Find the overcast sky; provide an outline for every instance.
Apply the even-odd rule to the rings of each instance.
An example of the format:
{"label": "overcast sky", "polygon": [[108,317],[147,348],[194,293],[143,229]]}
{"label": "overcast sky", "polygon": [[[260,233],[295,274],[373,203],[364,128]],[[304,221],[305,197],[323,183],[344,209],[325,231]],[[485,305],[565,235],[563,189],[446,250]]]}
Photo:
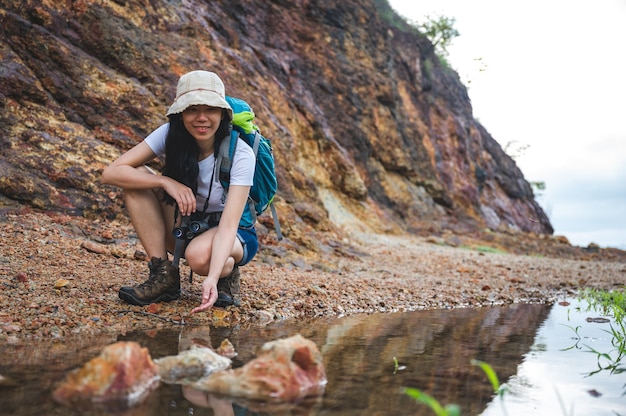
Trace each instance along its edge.
{"label": "overcast sky", "polygon": [[550,219],[557,235],[565,235],[572,244],[586,246],[590,243],[626,249],[626,0],[529,0],[522,2],[506,2],[494,0],[389,0],[392,7],[402,15],[414,21],[424,21],[424,16],[445,16],[457,19],[454,26],[460,33],[449,49],[449,61],[469,90],[475,117],[503,147],[508,143],[513,144],[509,154],[521,153],[515,160],[528,181],[545,181],[547,189],[539,200]]}

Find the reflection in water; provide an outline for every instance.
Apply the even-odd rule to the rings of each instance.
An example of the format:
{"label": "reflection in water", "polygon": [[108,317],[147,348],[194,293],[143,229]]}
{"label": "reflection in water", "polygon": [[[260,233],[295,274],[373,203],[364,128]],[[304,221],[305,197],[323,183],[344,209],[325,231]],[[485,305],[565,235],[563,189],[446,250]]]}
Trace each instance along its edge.
{"label": "reflection in water", "polygon": [[590,348],[613,357],[617,356],[617,349],[611,343],[613,338],[610,332],[610,324],[604,319],[596,319],[601,316],[598,312],[588,311],[588,305],[581,301],[571,300],[567,304],[554,306],[549,315],[538,330],[535,341],[524,358],[515,375],[507,381],[509,390],[503,403],[490,403],[482,416],[501,416],[503,405],[509,416],[524,415],[573,415],[580,416],[595,415],[626,415],[626,373],[614,373],[598,371],[598,355],[590,352]]}
{"label": "reflection in water", "polygon": [[[431,414],[430,410],[399,393],[404,386],[416,387],[439,400],[442,404],[453,403],[460,405],[463,414],[477,415],[492,397],[492,391],[481,370],[471,365],[472,358],[488,362],[503,378],[514,374],[518,363],[533,341],[535,331],[548,313],[549,307],[542,305],[512,305],[514,306],[470,309],[442,310],[391,315],[375,315],[365,319],[358,317],[348,318],[330,327],[321,348],[326,363],[329,381],[325,401],[337,411],[332,414],[352,414],[357,407],[366,415],[375,409],[383,414]],[[393,356],[407,369],[394,374]],[[348,402],[345,397],[353,398]]]}
{"label": "reflection in water", "polygon": [[[81,365],[98,354],[105,345],[122,340],[133,340],[148,348],[153,358],[176,354],[187,348],[193,340],[217,347],[225,337],[232,342],[239,355],[232,361],[235,368],[253,359],[258,348],[265,342],[299,333],[315,342],[323,354],[328,380],[324,396],[301,404],[277,407],[251,403],[239,403],[163,383],[144,404],[128,411],[125,415],[221,415],[230,410],[236,415],[275,414],[322,415],[388,414],[399,415],[431,415],[432,411],[402,393],[402,387],[416,387],[436,398],[443,404],[454,403],[461,405],[462,415],[476,415],[483,411],[493,397],[490,385],[481,370],[471,365],[472,358],[490,363],[502,381],[517,373],[517,366],[533,344],[536,331],[550,311],[550,306],[520,304],[476,309],[437,310],[390,314],[357,315],[340,319],[305,322],[284,322],[257,328],[242,330],[238,328],[177,328],[170,330],[151,331],[94,339],[77,338],[63,345],[43,343],[20,347],[17,352],[13,346],[0,345],[0,374],[12,380],[14,385],[0,387],[0,412],[16,415],[47,414],[67,414],[72,412],[51,401],[51,392],[68,371]],[[394,372],[394,356],[403,370]]]}

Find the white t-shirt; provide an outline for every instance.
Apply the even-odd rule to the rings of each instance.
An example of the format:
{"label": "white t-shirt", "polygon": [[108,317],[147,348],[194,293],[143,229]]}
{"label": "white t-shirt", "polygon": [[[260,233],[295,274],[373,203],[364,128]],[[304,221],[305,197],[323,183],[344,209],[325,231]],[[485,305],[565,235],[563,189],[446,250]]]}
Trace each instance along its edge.
{"label": "white t-shirt", "polygon": [[[253,150],[240,138],[237,144],[230,173],[230,185],[252,186],[253,182],[255,167],[255,156]],[[212,154],[210,156],[198,162],[199,170],[197,197],[197,208],[200,212],[204,207],[206,198],[209,193],[209,185],[214,167],[215,159]],[[162,158],[165,156],[165,146],[169,123],[166,123],[155,130],[146,137],[145,141],[155,154]],[[216,172],[211,190],[209,204],[206,212],[214,212],[223,211],[225,201],[224,190],[217,176],[219,172]]]}

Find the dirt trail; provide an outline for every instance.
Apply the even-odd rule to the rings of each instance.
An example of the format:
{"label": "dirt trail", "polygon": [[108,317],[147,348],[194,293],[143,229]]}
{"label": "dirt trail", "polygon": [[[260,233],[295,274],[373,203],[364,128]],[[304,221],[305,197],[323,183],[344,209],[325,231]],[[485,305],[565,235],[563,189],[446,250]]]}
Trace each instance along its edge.
{"label": "dirt trail", "polygon": [[[405,311],[430,308],[473,307],[495,303],[532,302],[549,302],[576,294],[581,288],[592,287],[607,289],[622,287],[626,282],[625,252],[601,250],[595,257],[578,248],[579,259],[554,258],[537,254],[531,256],[488,251],[484,248],[504,246],[502,241],[479,242],[467,237],[422,237],[355,234],[353,241],[330,242],[314,257],[285,247],[288,243],[266,247],[251,264],[242,268],[242,306],[226,310],[214,308],[210,312],[189,316],[189,311],[200,302],[201,280],[197,276],[191,284],[184,278],[182,299],[174,302],[141,307],[124,304],[116,296],[120,286],[145,280],[147,267],[141,248],[128,224],[91,222],[81,218],[30,213],[2,215],[0,226],[0,342],[20,343],[29,339],[60,338],[73,334],[94,334],[106,332],[121,332],[180,324],[193,325],[257,325],[281,319],[347,315],[358,313]],[[557,249],[573,258],[573,248],[544,249],[552,256]],[[188,270],[183,266],[180,276],[188,276]],[[474,249],[455,247],[459,242]]]}

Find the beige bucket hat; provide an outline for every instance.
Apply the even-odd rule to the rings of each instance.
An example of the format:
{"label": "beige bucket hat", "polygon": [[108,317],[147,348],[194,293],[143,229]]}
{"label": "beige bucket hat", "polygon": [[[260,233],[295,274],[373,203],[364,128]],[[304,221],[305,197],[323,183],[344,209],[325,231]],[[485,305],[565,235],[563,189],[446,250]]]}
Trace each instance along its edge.
{"label": "beige bucket hat", "polygon": [[173,103],[167,112],[167,116],[174,114],[181,113],[190,106],[195,105],[204,105],[222,108],[229,110],[231,120],[233,115],[232,109],[225,99],[225,90],[223,82],[215,73],[207,71],[197,70],[182,75],[178,81],[176,97]]}

